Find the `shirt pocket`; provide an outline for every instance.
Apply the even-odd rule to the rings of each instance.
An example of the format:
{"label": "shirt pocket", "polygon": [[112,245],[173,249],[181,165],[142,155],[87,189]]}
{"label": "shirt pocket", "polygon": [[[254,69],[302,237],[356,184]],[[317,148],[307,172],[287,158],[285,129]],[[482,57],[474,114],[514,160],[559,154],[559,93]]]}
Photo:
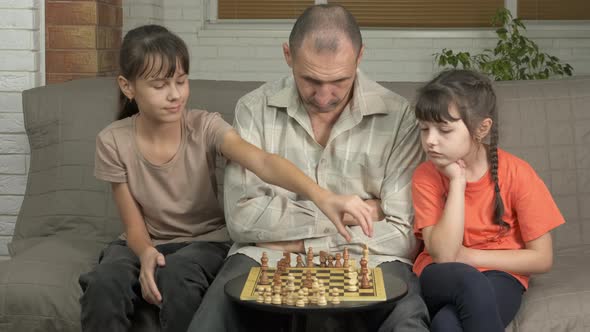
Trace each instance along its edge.
{"label": "shirt pocket", "polygon": [[342,165],[341,170],[340,179],[342,187],[345,188],[344,194],[356,194],[365,199],[370,198],[379,198],[385,174],[385,165],[374,162],[368,162],[364,164],[353,162],[349,162],[345,165]]}

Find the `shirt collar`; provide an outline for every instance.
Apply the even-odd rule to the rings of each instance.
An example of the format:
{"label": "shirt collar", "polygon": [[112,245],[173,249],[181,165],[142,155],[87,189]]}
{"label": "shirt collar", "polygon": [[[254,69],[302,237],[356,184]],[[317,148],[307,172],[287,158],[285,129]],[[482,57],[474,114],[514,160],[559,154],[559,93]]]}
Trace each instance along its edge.
{"label": "shirt collar", "polygon": [[[350,107],[352,114],[359,112],[363,116],[377,114],[387,114],[388,110],[380,97],[369,90],[370,86],[375,83],[367,79],[360,69],[357,69],[357,73],[353,87],[353,95],[351,100],[346,107]],[[267,98],[267,105],[273,107],[280,109],[285,109],[290,116],[294,117],[298,110],[303,109],[293,76],[288,77],[288,82],[285,87]]]}

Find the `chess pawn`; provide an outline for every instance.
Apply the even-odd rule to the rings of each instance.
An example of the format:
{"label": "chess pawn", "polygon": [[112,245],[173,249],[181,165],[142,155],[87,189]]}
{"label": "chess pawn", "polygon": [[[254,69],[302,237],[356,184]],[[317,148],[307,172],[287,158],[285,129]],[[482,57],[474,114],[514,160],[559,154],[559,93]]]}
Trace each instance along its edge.
{"label": "chess pawn", "polygon": [[266,252],[263,252],[262,254],[261,263],[261,267],[264,268],[268,268],[268,257]]}
{"label": "chess pawn", "polygon": [[308,304],[309,302],[309,292],[308,288],[303,288],[304,300],[305,304]]}
{"label": "chess pawn", "polygon": [[325,295],[325,290],[322,288],[320,288],[319,293],[319,295],[317,303],[319,306],[323,306],[327,305],[327,301]]}
{"label": "chess pawn", "polygon": [[272,298],[271,293],[272,292],[269,291],[265,292],[264,299],[264,303],[267,304],[271,304],[272,302]]}
{"label": "chess pawn", "polygon": [[293,274],[289,273],[287,279],[288,280],[287,285],[287,290],[291,292],[295,290],[295,282],[294,284],[295,276],[294,278]]}
{"label": "chess pawn", "polygon": [[291,292],[287,295],[286,300],[286,304],[289,305],[295,305],[296,301],[296,296],[294,292]]}
{"label": "chess pawn", "polygon": [[327,253],[324,251],[320,251],[320,267],[323,268],[327,267],[326,262],[326,257]]}
{"label": "chess pawn", "polygon": [[304,297],[303,292],[301,289],[298,293],[298,298],[295,305],[298,307],[304,307],[305,305]]}
{"label": "chess pawn", "polygon": [[341,258],[341,254],[339,253],[338,252],[335,256],[335,265],[333,265],[337,268],[338,268],[342,267]]}
{"label": "chess pawn", "polygon": [[306,277],[303,283],[304,288],[311,288],[313,283],[312,277],[312,273],[311,270],[307,270],[306,275]]}
{"label": "chess pawn", "polygon": [[260,286],[258,286],[257,290],[258,296],[256,300],[256,302],[261,303],[265,302],[264,301],[264,287]]}
{"label": "chess pawn", "polygon": [[302,268],[304,267],[303,262],[301,256],[297,256],[296,259],[296,267],[298,268]]}
{"label": "chess pawn", "polygon": [[278,305],[282,304],[282,299],[280,293],[275,293],[272,297],[272,304],[277,305]]}
{"label": "chess pawn", "polygon": [[332,268],[330,267],[334,267],[334,257],[331,255],[329,255],[328,258],[328,262],[327,267]]}
{"label": "chess pawn", "polygon": [[333,288],[332,291],[332,298],[331,303],[334,304],[339,304],[340,302],[339,296],[339,292],[338,288]]}

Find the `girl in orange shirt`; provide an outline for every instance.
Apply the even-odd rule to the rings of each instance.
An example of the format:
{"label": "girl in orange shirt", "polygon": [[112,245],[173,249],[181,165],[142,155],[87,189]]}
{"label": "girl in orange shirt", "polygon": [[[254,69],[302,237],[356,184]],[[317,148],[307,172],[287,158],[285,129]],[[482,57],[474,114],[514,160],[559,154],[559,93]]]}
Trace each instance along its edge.
{"label": "girl in orange shirt", "polygon": [[552,264],[552,242],[549,231],[565,222],[544,183],[526,162],[498,148],[498,134],[496,97],[489,80],[483,75],[467,70],[450,70],[440,74],[419,91],[416,107],[416,116],[420,124],[422,146],[430,159],[418,167],[413,177],[412,190],[415,213],[415,234],[425,242],[425,248],[416,260],[413,271],[419,275],[423,296],[432,317],[431,331],[503,331],[517,313],[531,274],[548,272]]}

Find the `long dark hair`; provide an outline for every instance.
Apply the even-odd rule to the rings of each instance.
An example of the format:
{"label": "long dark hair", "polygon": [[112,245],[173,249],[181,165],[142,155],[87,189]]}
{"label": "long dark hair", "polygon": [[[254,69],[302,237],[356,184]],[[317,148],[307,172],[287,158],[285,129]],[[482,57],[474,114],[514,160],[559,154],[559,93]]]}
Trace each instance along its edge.
{"label": "long dark hair", "polygon": [[[506,230],[510,227],[502,218],[504,211],[504,204],[500,194],[500,187],[498,177],[498,129],[496,97],[490,80],[482,74],[469,70],[458,70],[454,69],[442,72],[418,91],[415,113],[418,121],[437,122],[463,120],[472,137],[475,138],[474,132],[481,122],[486,118],[492,119],[492,124],[487,151],[487,156],[491,166],[491,174],[494,185],[495,198],[493,222]],[[456,106],[461,118],[454,118],[449,113],[449,107],[452,104]]]}
{"label": "long dark hair", "polygon": [[[131,81],[141,77],[145,78],[152,77],[157,77],[163,74],[164,78],[169,78],[173,76],[176,71],[177,61],[181,66],[186,74],[189,70],[189,55],[187,47],[182,39],[162,26],[156,25],[144,25],[131,30],[124,37],[121,48],[119,58],[120,75]],[[134,100],[130,100],[120,91],[118,120],[131,116],[139,112],[137,104]]]}

